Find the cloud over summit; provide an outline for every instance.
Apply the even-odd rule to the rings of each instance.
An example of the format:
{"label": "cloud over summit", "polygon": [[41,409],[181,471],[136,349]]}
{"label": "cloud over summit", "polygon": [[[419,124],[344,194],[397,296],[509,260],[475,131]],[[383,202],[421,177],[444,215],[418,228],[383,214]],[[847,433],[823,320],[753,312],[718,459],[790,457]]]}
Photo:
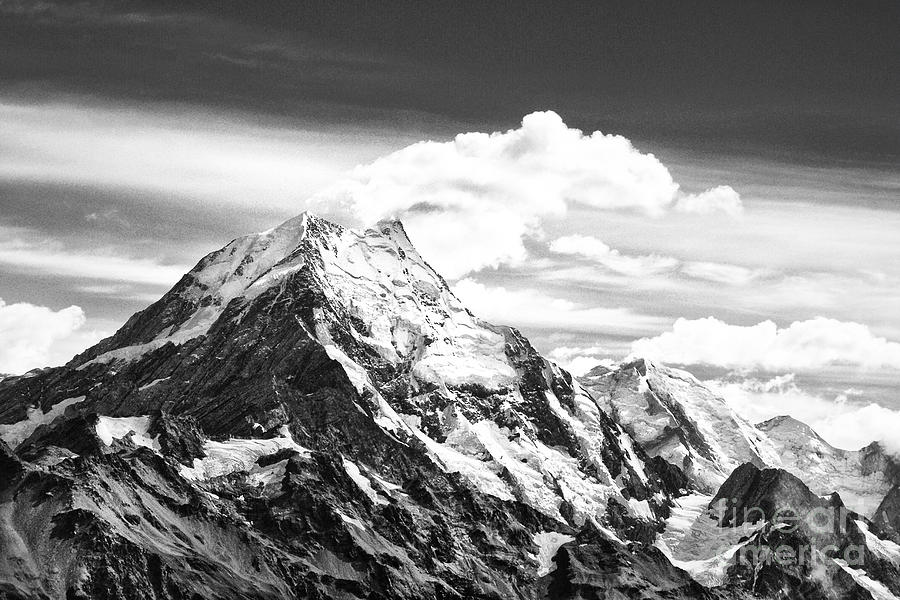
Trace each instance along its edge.
{"label": "cloud over summit", "polygon": [[314,198],[312,203],[334,211],[336,201],[357,220],[367,224],[388,217],[401,217],[426,257],[444,274],[454,279],[474,270],[522,261],[526,255],[523,237],[540,233],[542,220],[563,217],[569,207],[577,205],[597,210],[631,210],[658,217],[673,209],[702,214],[719,210],[734,214],[741,204],[738,194],[728,186],[721,186],[696,195],[683,194],[667,168],[655,156],[638,151],[625,137],[594,132],[588,135],[567,126],[556,112],[546,111],[525,115],[520,128],[494,133],[464,133],[447,142],[424,141],[412,145],[353,170],[348,177]]}

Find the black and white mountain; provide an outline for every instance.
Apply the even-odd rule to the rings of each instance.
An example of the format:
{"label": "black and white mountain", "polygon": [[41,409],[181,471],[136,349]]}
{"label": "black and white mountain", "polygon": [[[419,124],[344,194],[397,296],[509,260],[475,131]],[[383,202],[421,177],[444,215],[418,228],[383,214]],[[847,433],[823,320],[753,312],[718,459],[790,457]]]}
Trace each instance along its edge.
{"label": "black and white mountain", "polygon": [[[399,221],[382,222],[365,231],[348,230],[308,213],[271,230],[239,238],[204,258],[156,303],[135,315],[115,334],[61,367],[0,379],[0,598],[412,598],[891,598],[898,594],[897,473],[893,460],[877,444],[853,453],[832,448],[803,424],[786,417],[753,426],[690,374],[642,360],[578,379],[541,356],[517,329],[487,323],[471,314],[412,245]],[[834,547],[808,568],[774,562],[749,567],[738,559],[743,548],[777,541]],[[786,503],[800,514],[840,508],[849,526],[828,537],[799,528],[787,533],[779,507]],[[712,517],[720,500],[765,508],[753,521]],[[868,559],[858,564],[841,557],[851,546]]]}

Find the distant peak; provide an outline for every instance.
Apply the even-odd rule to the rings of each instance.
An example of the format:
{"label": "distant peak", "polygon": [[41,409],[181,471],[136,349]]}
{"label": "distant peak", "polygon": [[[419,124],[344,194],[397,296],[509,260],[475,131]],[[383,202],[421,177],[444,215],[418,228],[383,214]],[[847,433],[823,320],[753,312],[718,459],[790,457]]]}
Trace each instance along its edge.
{"label": "distant peak", "polygon": [[409,236],[402,222],[398,218],[382,219],[376,223],[373,228],[382,234],[391,238],[402,245],[407,246],[412,246]]}
{"label": "distant peak", "polygon": [[833,447],[823,438],[809,425],[789,415],[780,415],[757,424],[755,427],[760,430],[775,438],[789,439],[789,437],[799,442],[797,436],[801,436],[805,440],[816,440],[820,443],[828,447]]}
{"label": "distant peak", "polygon": [[641,375],[646,375],[647,367],[647,361],[642,358],[637,358],[635,359],[623,364],[620,368],[626,370],[635,370]]}
{"label": "distant peak", "polygon": [[799,430],[805,431],[811,433],[817,437],[819,437],[810,426],[803,422],[789,415],[780,415],[756,424],[757,428],[765,431],[769,431],[777,428]]}

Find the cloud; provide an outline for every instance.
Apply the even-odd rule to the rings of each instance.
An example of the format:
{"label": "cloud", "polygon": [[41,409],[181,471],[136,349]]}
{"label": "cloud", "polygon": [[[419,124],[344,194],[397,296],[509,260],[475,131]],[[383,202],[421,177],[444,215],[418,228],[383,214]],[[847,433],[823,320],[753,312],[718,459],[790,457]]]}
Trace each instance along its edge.
{"label": "cloud", "polygon": [[617,363],[608,357],[613,353],[599,346],[577,347],[561,346],[550,351],[548,357],[574,375],[581,376],[600,364],[612,369]]}
{"label": "cloud", "polygon": [[881,442],[891,454],[900,454],[900,441],[895,433],[900,429],[900,412],[872,403],[851,402],[846,392],[830,399],[798,388],[793,374],[787,374],[768,380],[750,378],[735,382],[711,381],[705,382],[746,418],[755,423],[777,416],[789,415],[809,425],[829,443],[839,448],[857,450],[875,441]]}
{"label": "cloud", "polygon": [[765,269],[752,269],[736,265],[713,262],[691,261],[683,263],[677,258],[655,254],[643,255],[628,255],[612,248],[596,237],[577,234],[559,237],[549,244],[549,249],[558,254],[577,256],[588,258],[614,272],[627,277],[646,277],[669,274],[678,271],[692,278],[730,285],[743,286],[755,280],[772,274],[773,271]]}
{"label": "cloud", "polygon": [[711,317],[693,320],[678,318],[671,330],[652,338],[642,338],[632,343],[632,354],[666,362],[682,364],[704,364],[743,369],[761,368],[775,371],[789,369],[812,369],[844,364],[872,368],[887,367],[900,369],[900,344],[875,335],[863,324],[835,320],[822,317],[794,322],[785,328],[778,328],[773,321],[764,321],[752,326],[731,325]]}
{"label": "cloud", "polygon": [[741,266],[721,263],[697,261],[685,263],[680,271],[691,277],[724,284],[742,286],[766,275],[768,271],[760,269],[751,269]]}
{"label": "cloud", "polygon": [[717,212],[722,212],[734,216],[741,215],[743,208],[740,196],[732,187],[724,185],[712,188],[698,194],[682,195],[675,204],[675,210],[679,212],[705,215]]}
{"label": "cloud", "polygon": [[454,293],[478,316],[499,324],[510,324],[518,327],[560,331],[572,331],[588,333],[605,333],[616,332],[634,336],[671,322],[666,319],[635,313],[625,308],[603,308],[580,305],[567,300],[552,297],[531,289],[510,290],[502,287],[490,287],[469,278],[460,281],[453,286]]}
{"label": "cloud", "polygon": [[5,228],[0,225],[0,232],[4,239],[0,243],[0,264],[8,269],[24,273],[49,274],[66,278],[89,279],[170,287],[191,268],[186,265],[163,265],[153,260],[117,255],[99,249],[89,252],[73,250],[51,240],[35,242],[38,233],[27,229]]}
{"label": "cloud", "polygon": [[654,255],[634,256],[624,255],[617,250],[611,248],[603,242],[595,237],[582,235],[570,235],[553,240],[549,246],[551,251],[561,254],[582,256],[591,259],[613,271],[627,276],[640,277],[673,271],[680,263],[676,258]]}
{"label": "cloud", "polygon": [[[654,155],[641,153],[624,137],[596,132],[586,135],[577,129],[569,128],[555,112],[548,111],[531,113],[523,118],[521,127],[501,133],[464,133],[447,142],[422,141],[353,170],[348,177],[313,198],[312,205],[331,211],[338,205],[365,224],[387,217],[402,218],[417,246],[439,271],[453,279],[472,271],[520,261],[527,255],[522,238],[541,232],[541,220],[563,217],[570,206],[587,207],[594,210],[631,210],[658,217],[683,200],[690,209],[728,207],[720,187],[694,197],[683,195],[666,167]],[[633,266],[626,258],[613,256],[608,260],[624,269]]]}
{"label": "cloud", "polygon": [[24,303],[7,304],[0,298],[0,373],[20,374],[37,367],[53,366],[66,362],[76,354],[106,336],[103,332],[81,331],[86,321],[84,313],[80,307],[74,306],[55,311],[47,307]]}
{"label": "cloud", "polygon": [[238,113],[169,105],[107,104],[75,98],[55,103],[0,97],[0,179],[81,185],[151,193],[174,202],[192,201],[220,205],[250,205],[262,210],[293,216],[305,208],[303,201],[314,192],[326,188],[346,170],[410,142],[409,136],[389,135],[379,131],[362,129],[350,138],[344,130],[320,131],[307,124],[244,116]]}

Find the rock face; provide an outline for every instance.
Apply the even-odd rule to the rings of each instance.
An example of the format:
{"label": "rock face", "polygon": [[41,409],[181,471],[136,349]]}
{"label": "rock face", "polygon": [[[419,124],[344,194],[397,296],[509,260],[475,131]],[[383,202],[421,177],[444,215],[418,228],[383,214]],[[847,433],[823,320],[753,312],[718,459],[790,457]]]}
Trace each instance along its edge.
{"label": "rock face", "polygon": [[[703,515],[716,490],[758,503],[790,490],[810,506],[838,506],[838,499],[823,500],[781,471],[775,477],[757,467],[773,464],[771,439],[744,421],[688,374],[643,361],[578,381],[541,356],[517,330],[486,323],[470,313],[415,250],[398,221],[356,233],[305,213],[269,231],[240,238],[204,258],[160,300],[134,316],[116,333],[63,366],[0,380],[0,598],[260,598],[337,599],[748,598],[763,588],[777,597],[823,588],[810,571],[774,570],[761,588],[723,552],[695,557],[698,541],[733,539],[738,525]],[[895,549],[882,526],[857,516],[850,541],[861,540],[874,558],[862,572],[828,558],[829,581],[860,598],[896,575]],[[766,511],[748,535],[782,535]],[[885,468],[871,452],[860,462],[879,474]]]}
{"label": "rock face", "polygon": [[897,540],[900,541],[900,486],[894,486],[888,493],[876,509],[873,521],[882,527],[892,532]]}
{"label": "rock face", "polygon": [[887,537],[883,529],[846,507],[837,494],[823,497],[816,495],[797,477],[782,469],[761,469],[748,462],[735,470],[713,497],[697,496],[680,499],[657,545],[676,567],[684,568],[696,579],[717,590],[729,591],[739,597],[745,594],[766,598],[810,598],[839,600],[845,598],[893,598],[900,586],[900,547]]}
{"label": "rock face", "polygon": [[753,522],[757,529],[730,560],[726,578],[728,584],[768,597],[786,597],[786,589],[801,590],[805,597],[822,598],[893,597],[900,589],[900,546],[876,534],[872,523],[845,506],[837,493],[826,497],[817,496],[799,478],[781,469],[761,469],[746,463],[735,471],[718,492],[711,505],[719,513],[719,526],[736,527]]}

